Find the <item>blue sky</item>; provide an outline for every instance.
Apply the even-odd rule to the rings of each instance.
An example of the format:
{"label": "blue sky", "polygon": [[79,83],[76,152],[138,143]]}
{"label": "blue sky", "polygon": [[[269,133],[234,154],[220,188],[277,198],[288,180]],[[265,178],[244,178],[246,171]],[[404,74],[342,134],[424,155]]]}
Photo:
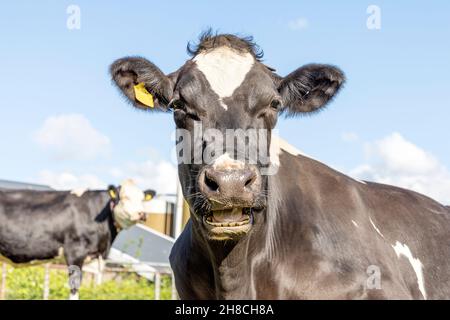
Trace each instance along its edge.
{"label": "blue sky", "polygon": [[[107,70],[112,60],[127,55],[141,55],[150,59],[167,73],[176,70],[188,57],[185,50],[187,40],[195,40],[200,32],[210,26],[222,32],[252,35],[265,52],[264,61],[284,76],[303,64],[315,62],[336,64],[346,73],[348,80],[345,87],[328,109],[313,117],[280,120],[278,126],[281,135],[292,144],[318,160],[355,176],[410,187],[450,202],[449,94],[450,88],[450,1],[284,1],[280,4],[272,1],[230,1],[218,3],[202,1],[134,1],[124,2],[100,1],[40,1],[17,1],[0,4],[1,59],[0,98],[0,178],[15,180],[49,183],[59,188],[82,184],[97,185],[113,183],[127,175],[141,177],[140,184],[170,190],[174,176],[171,160],[173,121],[168,114],[148,114],[134,110],[125,103],[111,84]],[[79,6],[81,13],[81,29],[71,31],[66,27],[67,7],[72,4]],[[368,6],[374,4],[381,9],[381,30],[369,30],[366,25]]]}

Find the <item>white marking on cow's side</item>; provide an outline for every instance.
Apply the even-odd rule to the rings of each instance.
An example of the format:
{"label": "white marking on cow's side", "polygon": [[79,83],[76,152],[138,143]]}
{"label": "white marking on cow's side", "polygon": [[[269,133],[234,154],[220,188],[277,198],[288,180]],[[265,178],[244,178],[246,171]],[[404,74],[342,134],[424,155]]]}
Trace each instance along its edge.
{"label": "white marking on cow's side", "polygon": [[225,153],[219,157],[213,162],[212,166],[214,170],[226,170],[239,169],[243,169],[245,164],[241,161],[236,160],[230,157],[228,153]]}
{"label": "white marking on cow's side", "polygon": [[353,220],[351,220],[351,221],[355,227],[358,227],[358,224]]}
{"label": "white marking on cow's side", "polygon": [[77,196],[77,197],[81,197],[87,190],[86,188],[78,188],[71,190],[71,192],[70,193]]}
{"label": "white marking on cow's side", "polygon": [[384,238],[384,236],[374,223],[372,219],[369,217],[370,222],[375,230],[380,236]]}
{"label": "white marking on cow's side", "polygon": [[409,261],[416,275],[419,289],[423,295],[424,299],[427,299],[424,283],[423,270],[423,265],[419,259],[418,258],[414,258],[410,249],[406,244],[402,244],[398,240],[395,245],[396,246],[392,245],[392,246],[398,258],[402,256],[406,257]]}
{"label": "white marking on cow's side", "polygon": [[243,53],[225,46],[222,46],[209,51],[201,52],[193,58],[199,70],[204,74],[212,89],[219,97],[219,102],[226,111],[228,108],[221,98],[231,97],[233,93],[243,82],[247,74],[251,69],[255,62],[254,56],[247,52]]}

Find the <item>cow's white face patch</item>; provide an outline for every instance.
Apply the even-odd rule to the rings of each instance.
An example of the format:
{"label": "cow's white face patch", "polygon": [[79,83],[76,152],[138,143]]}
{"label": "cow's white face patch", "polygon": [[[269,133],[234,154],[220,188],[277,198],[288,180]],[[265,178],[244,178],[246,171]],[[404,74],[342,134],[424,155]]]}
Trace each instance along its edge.
{"label": "cow's white face patch", "polygon": [[140,215],[145,212],[144,203],[144,192],[137,187],[133,180],[125,180],[121,185],[119,196],[119,200],[118,204],[114,208],[114,217],[116,222],[123,228],[127,228],[139,221],[141,217]]}
{"label": "cow's white face patch", "polygon": [[245,164],[241,161],[236,160],[230,157],[228,153],[225,153],[216,159],[212,165],[214,170],[224,171],[228,170],[239,169],[243,169]]}
{"label": "cow's white face patch", "polygon": [[219,97],[219,102],[224,109],[227,110],[227,106],[222,99],[233,95],[233,93],[242,83],[255,62],[254,58],[249,52],[242,53],[224,46],[208,51],[200,53],[193,58],[196,63],[198,69],[204,74],[212,89]]}
{"label": "cow's white face patch", "polygon": [[398,240],[395,245],[396,246],[392,245],[392,246],[398,258],[402,256],[406,257],[409,261],[416,275],[419,289],[425,299],[427,299],[427,297],[424,284],[423,269],[423,265],[419,259],[418,258],[414,258],[410,249],[406,244],[401,244]]}

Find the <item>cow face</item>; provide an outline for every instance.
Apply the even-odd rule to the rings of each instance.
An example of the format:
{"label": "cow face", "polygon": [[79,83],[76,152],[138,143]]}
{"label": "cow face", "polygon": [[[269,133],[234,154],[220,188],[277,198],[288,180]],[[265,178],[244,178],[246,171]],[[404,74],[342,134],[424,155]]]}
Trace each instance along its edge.
{"label": "cow face", "polygon": [[[201,37],[199,45],[188,50],[194,56],[176,72],[166,75],[150,61],[139,57],[127,57],[112,63],[111,72],[113,80],[135,107],[147,110],[172,111],[177,129],[181,151],[177,148],[179,159],[179,174],[184,196],[191,208],[193,221],[210,240],[222,240],[239,239],[248,232],[259,217],[258,213],[266,206],[267,188],[267,174],[272,174],[270,158],[275,154],[269,154],[272,130],[280,113],[299,114],[316,112],[332,98],[344,81],[343,73],[334,66],[313,64],[301,67],[285,77],[281,77],[260,61],[262,55],[250,38],[241,38],[231,35],[212,35],[208,33]],[[153,99],[154,107],[150,108],[137,96],[136,85],[144,86]]]}
{"label": "cow face", "polygon": [[144,192],[137,187],[133,180],[125,180],[118,189],[112,186],[109,187],[109,193],[114,203],[113,210],[114,221],[118,224],[121,229],[126,229],[140,221],[145,221],[146,215],[150,212],[146,212],[146,202],[151,200],[155,193],[153,190],[148,190]]}

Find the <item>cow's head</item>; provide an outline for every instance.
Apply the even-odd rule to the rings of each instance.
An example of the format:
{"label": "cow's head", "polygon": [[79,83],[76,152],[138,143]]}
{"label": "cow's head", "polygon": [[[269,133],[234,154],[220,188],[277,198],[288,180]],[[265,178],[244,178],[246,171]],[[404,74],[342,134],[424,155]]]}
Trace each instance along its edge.
{"label": "cow's head", "polygon": [[112,185],[107,188],[112,202],[112,208],[114,220],[121,229],[125,229],[141,221],[145,221],[148,213],[146,209],[146,202],[150,201],[155,194],[155,191],[151,190],[142,191],[131,179],[127,179],[121,183],[121,184],[118,188]]}
{"label": "cow's head", "polygon": [[[198,46],[188,46],[188,50],[193,57],[175,72],[166,75],[150,61],[140,57],[125,57],[114,62],[110,69],[113,80],[132,104],[138,108],[150,111],[172,111],[178,132],[188,132],[191,139],[188,148],[185,143],[179,159],[179,174],[184,196],[190,206],[194,223],[211,240],[221,240],[238,239],[249,231],[257,219],[261,219],[258,214],[266,205],[267,189],[267,169],[271,164],[263,159],[269,149],[271,134],[280,113],[292,115],[313,113],[321,109],[336,93],[344,81],[344,75],[338,68],[328,65],[311,64],[301,67],[283,78],[261,62],[262,54],[250,38],[242,38],[231,35],[214,35],[207,33],[201,36]],[[229,142],[229,129],[238,130],[236,137],[244,135],[246,149],[242,150],[238,143]],[[152,96],[154,107],[142,98],[142,88]],[[186,140],[186,135],[180,133],[180,140]],[[262,144],[267,149],[260,153]],[[218,138],[217,133],[223,134],[222,139]],[[256,131],[257,142],[253,138]],[[200,150],[200,162],[197,156]]]}

